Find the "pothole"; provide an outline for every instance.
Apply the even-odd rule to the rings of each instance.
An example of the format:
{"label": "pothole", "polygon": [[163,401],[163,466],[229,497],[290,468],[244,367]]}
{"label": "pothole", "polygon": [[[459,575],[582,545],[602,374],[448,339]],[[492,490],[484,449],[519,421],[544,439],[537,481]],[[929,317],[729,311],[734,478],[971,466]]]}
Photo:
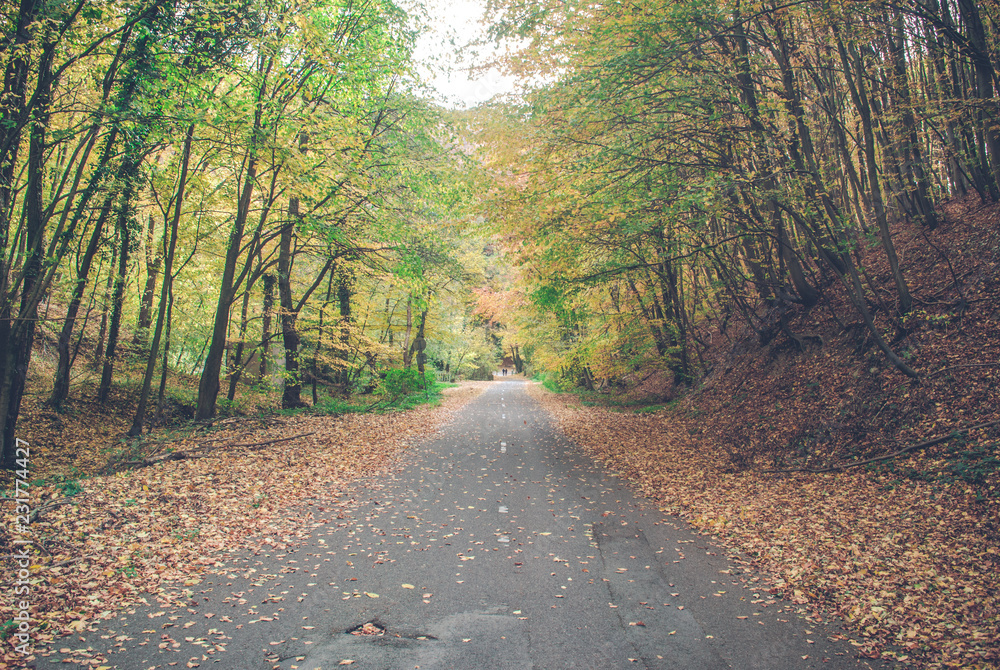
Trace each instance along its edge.
{"label": "pothole", "polygon": [[375,620],[373,620],[350,628],[345,631],[346,633],[358,636],[364,636],[368,637],[381,636],[385,635],[387,628]]}
{"label": "pothole", "polygon": [[389,633],[387,626],[377,619],[376,619],[348,628],[344,633],[366,638],[387,637],[409,639],[421,641],[434,641],[438,639],[437,637],[429,634],[413,633]]}

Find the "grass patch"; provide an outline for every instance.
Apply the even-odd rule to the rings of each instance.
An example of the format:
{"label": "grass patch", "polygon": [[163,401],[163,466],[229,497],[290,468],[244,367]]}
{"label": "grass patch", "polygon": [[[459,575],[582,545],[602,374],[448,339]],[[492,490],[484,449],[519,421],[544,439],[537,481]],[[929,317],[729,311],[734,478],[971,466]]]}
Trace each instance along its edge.
{"label": "grass patch", "polygon": [[532,379],[532,381],[540,382],[547,390],[556,393],[563,393],[565,391],[560,385],[557,379],[553,375],[542,373],[537,373]]}
{"label": "grass patch", "polygon": [[459,386],[455,384],[429,380],[426,389],[410,388],[393,393],[387,392],[365,396],[353,396],[349,398],[330,396],[322,399],[313,407],[280,411],[284,415],[295,415],[301,413],[324,415],[337,415],[351,413],[377,413],[408,410],[426,404],[436,407],[440,402],[443,389]]}

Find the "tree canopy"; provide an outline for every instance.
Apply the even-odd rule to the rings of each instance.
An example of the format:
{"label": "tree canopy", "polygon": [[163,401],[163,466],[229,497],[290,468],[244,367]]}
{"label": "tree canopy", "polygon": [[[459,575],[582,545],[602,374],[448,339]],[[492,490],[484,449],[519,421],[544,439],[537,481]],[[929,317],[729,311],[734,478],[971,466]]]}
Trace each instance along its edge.
{"label": "tree canopy", "polygon": [[[560,370],[570,383],[592,386],[594,378],[619,379],[632,368],[659,362],[673,370],[676,382],[683,385],[704,375],[709,333],[738,321],[754,331],[763,344],[780,334],[803,346],[803,334],[790,331],[787,318],[792,311],[828,305],[830,295],[844,295],[853,312],[836,314],[844,323],[857,321],[899,374],[919,376],[899,353],[906,336],[905,317],[913,308],[912,283],[890,232],[890,223],[905,221],[929,231],[938,226],[940,201],[973,192],[984,202],[996,201],[1000,179],[995,88],[998,47],[995,6],[964,2],[883,1],[840,3],[827,0],[783,4],[736,1],[587,3],[507,2],[491,2],[494,37],[522,45],[507,58],[507,67],[541,82],[518,102],[494,109],[485,149],[499,184],[491,205],[497,230],[506,235],[522,269],[520,291],[534,308],[517,316],[543,331],[545,366]],[[858,251],[867,247],[879,248],[891,273],[892,296],[877,288]]]}
{"label": "tree canopy", "polygon": [[813,336],[790,327],[791,315],[820,308],[876,346],[896,375],[920,377],[907,358],[907,316],[922,297],[891,230],[902,223],[929,232],[939,226],[943,200],[970,195],[988,203],[1000,197],[996,7],[963,0],[806,0],[788,5],[740,0],[600,3],[494,0],[488,4],[489,38],[503,45],[499,64],[526,82],[523,92],[462,113],[429,102],[412,54],[421,25],[411,9],[387,0],[332,0],[67,3],[28,0],[5,8],[0,135],[0,399],[4,459],[11,466],[18,414],[37,341],[55,343],[48,405],[59,411],[76,388],[107,404],[115,389],[134,384],[138,406],[130,433],[137,436],[169,399],[171,374],[198,378],[194,417],[207,420],[245,389],[280,389],[284,408],[304,407],[303,388],[341,393],[375,388],[394,365],[484,376],[505,356],[520,370],[544,370],[583,386],[618,384],[640,369],[661,369],[682,387],[706,375],[714,338],[744,327],[764,344],[780,337],[803,349]]}

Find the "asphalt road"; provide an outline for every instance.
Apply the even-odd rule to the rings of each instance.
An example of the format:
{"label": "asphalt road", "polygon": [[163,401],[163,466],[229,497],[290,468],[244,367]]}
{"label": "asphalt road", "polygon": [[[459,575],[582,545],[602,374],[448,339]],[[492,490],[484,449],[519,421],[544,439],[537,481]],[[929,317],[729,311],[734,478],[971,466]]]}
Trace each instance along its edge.
{"label": "asphalt road", "polygon": [[105,665],[130,670],[173,668],[327,670],[344,666],[367,669],[620,668],[852,668],[885,667],[854,658],[852,648],[835,630],[802,618],[764,591],[754,575],[745,573],[707,540],[629,491],[626,483],[580,454],[553,426],[519,381],[496,381],[433,438],[417,446],[391,475],[362,485],[338,501],[315,501],[292,515],[313,515],[309,532],[260,538],[258,549],[231,560],[225,569],[192,586],[181,607],[140,606],[86,637],[56,644],[71,651],[39,659],[38,668],[65,668],[64,658],[87,659],[103,653]]}

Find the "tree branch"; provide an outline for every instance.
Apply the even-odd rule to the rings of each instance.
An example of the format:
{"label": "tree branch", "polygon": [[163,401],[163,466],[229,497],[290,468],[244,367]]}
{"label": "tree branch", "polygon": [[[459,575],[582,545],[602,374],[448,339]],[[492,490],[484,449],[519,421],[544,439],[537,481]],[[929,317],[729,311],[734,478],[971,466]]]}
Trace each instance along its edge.
{"label": "tree branch", "polygon": [[968,432],[1000,425],[1000,419],[957,430],[945,435],[939,436],[926,441],[909,446],[887,455],[849,463],[844,463],[823,468],[797,468],[778,470],[766,470],[762,473],[793,473],[797,472],[816,473],[823,473],[842,470],[882,461],[892,459],[910,452],[948,441]]}

